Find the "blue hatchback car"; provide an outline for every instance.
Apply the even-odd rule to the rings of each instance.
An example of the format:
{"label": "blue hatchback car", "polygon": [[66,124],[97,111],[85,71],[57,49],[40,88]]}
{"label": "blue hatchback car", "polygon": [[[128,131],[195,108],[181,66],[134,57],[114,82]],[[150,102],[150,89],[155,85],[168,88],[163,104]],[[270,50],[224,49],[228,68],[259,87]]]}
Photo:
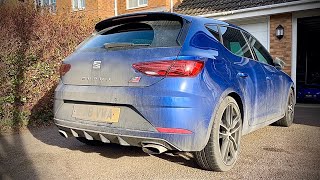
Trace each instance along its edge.
{"label": "blue hatchback car", "polygon": [[54,120],[59,129],[60,134],[65,137],[75,137],[80,141],[90,145],[97,145],[103,143],[116,143],[126,146],[137,146],[142,147],[143,151],[150,154],[157,154],[165,152],[180,151],[193,152],[197,163],[204,169],[218,171],[226,171],[232,168],[239,155],[241,136],[257,129],[273,123],[283,126],[288,126],[292,125],[295,100],[294,84],[290,77],[282,71],[279,63],[274,61],[265,48],[261,45],[257,39],[244,30],[228,23],[216,20],[170,13],[155,12],[124,15],[100,21],[95,27],[96,32],[90,37],[78,46],[74,53],[64,60],[60,69],[61,81],[55,91]]}

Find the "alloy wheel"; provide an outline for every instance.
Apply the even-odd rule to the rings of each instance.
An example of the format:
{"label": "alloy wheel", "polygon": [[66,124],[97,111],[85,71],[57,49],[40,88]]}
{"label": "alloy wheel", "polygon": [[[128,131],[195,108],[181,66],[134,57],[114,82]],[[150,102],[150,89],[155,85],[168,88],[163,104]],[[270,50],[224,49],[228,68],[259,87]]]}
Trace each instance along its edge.
{"label": "alloy wheel", "polygon": [[294,102],[293,93],[290,93],[289,100],[288,99],[288,104],[287,113],[288,121],[291,122],[293,121],[294,113]]}
{"label": "alloy wheel", "polygon": [[231,165],[236,159],[239,151],[240,145],[241,128],[242,124],[241,119],[241,113],[238,108],[235,104],[232,103],[228,105],[224,111],[221,121],[220,120],[219,137],[220,153],[224,163],[227,165]]}

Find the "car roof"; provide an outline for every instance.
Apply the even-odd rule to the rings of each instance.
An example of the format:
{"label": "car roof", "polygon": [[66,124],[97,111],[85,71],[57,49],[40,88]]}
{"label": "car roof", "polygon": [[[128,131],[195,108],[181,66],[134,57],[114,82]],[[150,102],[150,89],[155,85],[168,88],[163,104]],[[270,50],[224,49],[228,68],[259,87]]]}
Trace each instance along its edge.
{"label": "car roof", "polygon": [[230,23],[223,21],[212,18],[209,18],[198,16],[180,15],[182,14],[173,13],[179,15],[182,17],[188,17],[203,23],[204,24],[215,24],[220,25],[233,27],[239,29],[248,33],[248,32],[240,27]]}
{"label": "car roof", "polygon": [[214,24],[230,26],[243,30],[243,29],[232,24],[222,21],[211,18],[206,18],[198,16],[193,16],[180,14],[176,13],[164,12],[140,12],[136,13],[126,14],[118,16],[117,16],[103,20],[96,24],[95,29],[96,31],[100,31],[104,29],[105,29],[105,27],[110,25],[114,22],[120,20],[128,19],[133,18],[137,18],[147,16],[153,16],[162,17],[160,16],[167,17],[179,17],[191,22],[197,21],[203,24]]}

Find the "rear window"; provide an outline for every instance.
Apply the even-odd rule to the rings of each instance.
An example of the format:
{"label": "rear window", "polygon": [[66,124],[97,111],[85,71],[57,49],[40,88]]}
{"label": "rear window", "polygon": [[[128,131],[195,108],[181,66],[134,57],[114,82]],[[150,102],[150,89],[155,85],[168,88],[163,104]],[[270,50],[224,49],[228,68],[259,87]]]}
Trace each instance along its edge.
{"label": "rear window", "polygon": [[145,21],[133,22],[110,27],[101,31],[96,35],[95,35],[88,40],[79,47],[80,50],[86,49],[97,48],[104,48],[104,44],[121,43],[128,43],[136,45],[142,44],[146,46],[125,46],[120,48],[123,49],[131,48],[148,47],[167,47],[180,46],[178,39],[182,26],[179,21],[158,20],[156,21]]}

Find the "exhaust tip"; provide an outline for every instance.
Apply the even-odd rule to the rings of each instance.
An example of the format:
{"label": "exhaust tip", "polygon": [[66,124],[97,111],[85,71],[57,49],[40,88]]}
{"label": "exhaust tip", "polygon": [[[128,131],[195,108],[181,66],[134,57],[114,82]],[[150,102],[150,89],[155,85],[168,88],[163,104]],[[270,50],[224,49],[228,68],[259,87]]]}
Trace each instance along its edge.
{"label": "exhaust tip", "polygon": [[161,145],[153,144],[148,144],[144,146],[143,145],[142,149],[145,153],[150,154],[160,154],[167,151],[168,149],[165,147]]}
{"label": "exhaust tip", "polygon": [[68,138],[68,136],[66,132],[62,130],[59,130],[59,133],[62,137],[67,138]]}

